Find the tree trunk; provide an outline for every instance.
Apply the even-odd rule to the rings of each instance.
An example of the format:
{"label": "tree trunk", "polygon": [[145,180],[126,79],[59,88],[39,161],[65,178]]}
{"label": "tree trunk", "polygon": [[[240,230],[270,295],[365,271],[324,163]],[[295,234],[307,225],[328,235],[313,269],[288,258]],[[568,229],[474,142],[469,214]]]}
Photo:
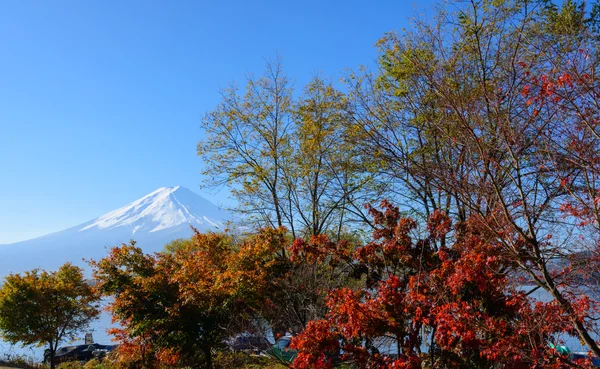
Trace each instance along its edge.
{"label": "tree trunk", "polygon": [[205,355],[205,359],[206,367],[207,369],[211,369],[213,368],[213,364],[211,348],[209,347],[205,347],[204,351]]}
{"label": "tree trunk", "polygon": [[55,369],[56,368],[55,357],[56,352],[56,348],[51,348],[50,351],[50,367],[51,369]]}
{"label": "tree trunk", "polygon": [[49,347],[44,353],[44,362],[45,364],[49,364],[51,369],[55,369],[56,366],[55,361],[56,348],[57,348],[51,340],[50,342],[48,342]]}

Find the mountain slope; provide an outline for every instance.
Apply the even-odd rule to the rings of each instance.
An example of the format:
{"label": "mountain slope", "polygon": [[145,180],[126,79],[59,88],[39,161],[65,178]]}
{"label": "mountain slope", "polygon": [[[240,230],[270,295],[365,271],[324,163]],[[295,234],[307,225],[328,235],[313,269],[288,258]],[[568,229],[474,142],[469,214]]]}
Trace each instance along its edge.
{"label": "mountain slope", "polygon": [[134,239],[141,248],[148,253],[162,250],[164,244],[176,238],[189,237],[192,233],[190,226],[196,227],[199,231],[220,230],[224,229],[226,222],[232,219],[229,214],[201,196],[185,188],[178,186],[174,187],[163,187],[129,204],[90,221],[65,230],[30,240],[0,246],[0,277],[12,273],[20,272],[38,267],[51,270],[56,268],[68,261],[86,268],[86,264],[82,259],[97,259],[107,255],[107,248]]}

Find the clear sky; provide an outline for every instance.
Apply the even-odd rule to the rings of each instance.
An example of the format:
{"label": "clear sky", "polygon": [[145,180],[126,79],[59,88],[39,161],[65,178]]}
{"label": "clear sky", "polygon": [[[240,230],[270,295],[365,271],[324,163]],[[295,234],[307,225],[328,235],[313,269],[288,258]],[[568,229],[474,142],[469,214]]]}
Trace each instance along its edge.
{"label": "clear sky", "polygon": [[219,102],[218,88],[234,81],[243,82],[246,73],[262,73],[265,59],[280,53],[286,73],[299,87],[318,72],[337,80],[346,68],[354,69],[361,64],[372,65],[377,55],[374,44],[385,32],[410,27],[409,19],[418,13],[431,13],[433,1],[386,0],[372,1],[289,0],[269,1],[163,1],[147,0],[53,1],[8,0],[1,3],[0,11],[0,244],[27,239],[82,223],[128,203],[162,186],[183,185],[221,205],[228,201],[226,192],[208,193],[198,188],[202,181],[200,160],[196,155],[196,144],[203,137],[199,125],[201,117]]}

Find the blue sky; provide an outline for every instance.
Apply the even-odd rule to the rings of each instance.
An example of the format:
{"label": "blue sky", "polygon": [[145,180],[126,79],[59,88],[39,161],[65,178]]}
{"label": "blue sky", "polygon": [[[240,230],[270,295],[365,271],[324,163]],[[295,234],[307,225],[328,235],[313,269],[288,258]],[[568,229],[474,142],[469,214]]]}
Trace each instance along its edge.
{"label": "blue sky", "polygon": [[203,137],[199,125],[201,117],[219,102],[218,88],[234,81],[243,82],[245,74],[262,72],[265,58],[272,58],[278,53],[282,56],[286,73],[299,87],[318,72],[337,80],[346,68],[355,69],[361,64],[372,65],[377,55],[374,44],[385,32],[410,27],[409,18],[423,11],[431,13],[433,1],[382,0],[378,1],[156,1],[152,0],[52,1],[8,0],[0,6],[0,194],[0,244],[23,240],[76,225],[124,205],[162,186],[183,185],[220,204],[228,202],[226,190],[216,194],[200,190],[202,163],[196,155],[196,144]]}

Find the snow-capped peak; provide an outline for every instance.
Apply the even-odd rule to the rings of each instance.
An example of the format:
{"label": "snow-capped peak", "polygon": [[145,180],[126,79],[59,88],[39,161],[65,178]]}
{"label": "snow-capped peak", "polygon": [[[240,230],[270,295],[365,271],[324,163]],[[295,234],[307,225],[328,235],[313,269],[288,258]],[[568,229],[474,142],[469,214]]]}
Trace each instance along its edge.
{"label": "snow-capped peak", "polygon": [[35,268],[55,270],[68,261],[89,271],[87,260],[99,260],[107,255],[109,248],[134,240],[145,253],[161,252],[169,241],[179,238],[190,238],[193,234],[189,226],[194,227],[201,232],[225,230],[225,223],[232,219],[230,215],[199,195],[184,187],[163,187],[121,208],[82,224],[37,238],[0,247],[0,279],[9,273],[18,273]]}
{"label": "snow-capped peak", "polygon": [[224,224],[226,215],[221,209],[207,200],[187,189],[179,186],[173,187],[162,187],[143,197],[123,207],[108,213],[86,224],[80,231],[85,231],[95,229],[110,229],[120,227],[131,227],[132,235],[140,231],[151,233],[183,225],[192,225],[200,229],[206,229],[219,228]]}

